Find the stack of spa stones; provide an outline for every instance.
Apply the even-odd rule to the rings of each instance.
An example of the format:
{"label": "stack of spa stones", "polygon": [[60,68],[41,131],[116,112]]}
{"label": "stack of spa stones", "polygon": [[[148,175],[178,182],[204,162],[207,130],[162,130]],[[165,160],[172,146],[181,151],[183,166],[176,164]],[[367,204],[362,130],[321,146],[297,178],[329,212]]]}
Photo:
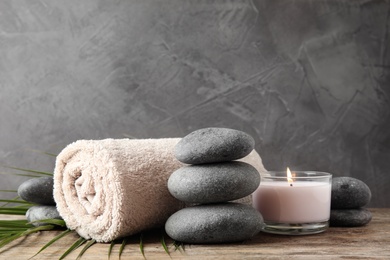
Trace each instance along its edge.
{"label": "stack of spa stones", "polygon": [[43,220],[48,219],[61,219],[61,218],[56,208],[56,204],[53,197],[53,177],[41,177],[39,178],[33,178],[26,181],[21,184],[18,189],[18,194],[20,198],[26,201],[37,205],[30,207],[26,213],[26,217],[29,222],[36,226],[44,225],[47,223],[37,222],[33,222],[35,221]]}
{"label": "stack of spa stones", "polygon": [[236,200],[248,196],[256,190],[260,183],[260,174],[252,165],[234,160],[242,158],[249,154],[254,149],[254,141],[252,137],[243,132],[231,129],[221,128],[205,128],[193,132],[182,139],[175,147],[175,157],[180,161],[188,165],[180,168],[171,175],[168,181],[168,189],[174,197],[190,205],[172,215],[165,224],[165,230],[170,237],[178,241],[189,243],[220,243],[238,241],[249,239],[261,230],[263,223],[262,216],[252,206],[228,201]]}
{"label": "stack of spa stones", "polygon": [[337,227],[356,227],[366,225],[371,221],[372,217],[371,213],[368,209],[364,208],[371,200],[371,192],[368,186],[360,180],[350,177],[335,177],[332,181],[331,210],[330,221],[330,226]]}

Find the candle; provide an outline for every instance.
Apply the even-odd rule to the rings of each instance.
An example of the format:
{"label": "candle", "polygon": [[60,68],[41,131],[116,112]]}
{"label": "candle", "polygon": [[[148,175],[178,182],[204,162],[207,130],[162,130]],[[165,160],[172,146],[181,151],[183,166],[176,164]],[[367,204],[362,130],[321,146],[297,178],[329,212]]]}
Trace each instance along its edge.
{"label": "candle", "polygon": [[331,174],[327,173],[307,171],[305,172],[297,172],[286,176],[286,172],[270,172],[270,176],[263,176],[261,183],[257,190],[253,194],[253,205],[262,215],[264,219],[264,226],[263,231],[271,233],[284,234],[309,234],[323,232],[328,226],[328,222],[330,214],[331,186]]}

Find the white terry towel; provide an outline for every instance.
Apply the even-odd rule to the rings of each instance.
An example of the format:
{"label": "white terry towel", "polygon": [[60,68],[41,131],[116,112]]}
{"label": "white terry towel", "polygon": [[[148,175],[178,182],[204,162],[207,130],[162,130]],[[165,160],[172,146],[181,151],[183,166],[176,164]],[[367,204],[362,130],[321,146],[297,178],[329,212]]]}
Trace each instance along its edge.
{"label": "white terry towel", "polygon": [[[54,174],[54,197],[59,212],[69,228],[76,231],[79,235],[87,239],[94,239],[98,242],[108,242],[118,238],[134,234],[144,230],[163,226],[170,215],[185,206],[183,202],[178,201],[168,191],[167,182],[170,175],[176,170],[183,165],[174,157],[173,150],[180,138],[168,138],[164,139],[116,139],[94,140],[79,140],[69,145],[57,156]],[[254,151],[242,160],[252,164],[262,174],[266,172],[257,153]]]}

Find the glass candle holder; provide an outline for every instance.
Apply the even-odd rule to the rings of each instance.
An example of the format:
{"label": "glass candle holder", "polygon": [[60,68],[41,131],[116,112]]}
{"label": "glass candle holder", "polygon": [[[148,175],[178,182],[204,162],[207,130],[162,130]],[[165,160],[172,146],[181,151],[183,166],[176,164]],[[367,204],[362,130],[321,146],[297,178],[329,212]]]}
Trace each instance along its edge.
{"label": "glass candle holder", "polygon": [[329,225],[332,175],[326,172],[306,171],[297,171],[293,173],[291,178],[286,178],[286,172],[269,172],[269,176],[263,176],[260,184],[258,188],[253,194],[253,205],[262,215],[264,219],[264,225],[262,231],[267,233],[291,235],[303,235],[319,233],[325,231]]}

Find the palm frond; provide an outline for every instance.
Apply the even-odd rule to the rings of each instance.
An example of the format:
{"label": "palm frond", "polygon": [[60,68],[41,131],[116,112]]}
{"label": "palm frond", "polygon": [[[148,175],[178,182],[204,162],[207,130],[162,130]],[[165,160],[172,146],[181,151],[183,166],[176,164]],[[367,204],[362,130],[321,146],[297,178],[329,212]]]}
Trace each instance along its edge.
{"label": "palm frond", "polygon": [[29,224],[28,225],[28,221],[23,219],[24,220],[0,220],[0,228],[6,227],[25,228],[29,228],[34,226]]}
{"label": "palm frond", "polygon": [[35,149],[29,149],[30,151],[42,154],[47,155],[54,157],[58,156],[56,155],[58,154],[55,154],[39,150]]}
{"label": "palm frond", "polygon": [[25,173],[24,174],[20,173],[4,172],[0,172],[1,175],[10,175],[19,176],[28,177],[35,178],[42,177],[42,175],[36,175]]}
{"label": "palm frond", "polygon": [[122,135],[127,138],[130,139],[137,139],[137,138],[131,135],[124,133]]}
{"label": "palm frond", "polygon": [[177,241],[175,240],[173,243],[174,248],[175,246],[175,251],[179,251],[183,253],[184,251],[185,253],[185,244],[183,242]]}
{"label": "palm frond", "polygon": [[164,234],[162,234],[161,237],[160,241],[163,247],[165,252],[171,257],[170,254],[169,250],[165,242]]}
{"label": "palm frond", "polygon": [[4,199],[0,199],[0,202],[4,202],[8,204],[9,203],[25,204],[30,204],[32,203],[22,200],[8,199],[10,200]]}
{"label": "palm frond", "polygon": [[[21,200],[19,196],[16,196],[16,197],[6,200],[2,199],[0,202],[4,202],[5,203],[0,206],[1,207],[3,208],[7,206],[18,207],[23,207],[27,206],[29,207],[34,205],[35,204],[22,200]],[[13,205],[11,204],[15,204],[18,206]]]}
{"label": "palm frond", "polygon": [[8,231],[5,233],[4,232],[2,238],[0,241],[0,248],[1,248],[8,244],[17,239],[39,231],[50,230],[51,230],[56,226],[52,225],[44,225],[46,226],[31,227],[26,230],[22,230]]}
{"label": "palm frond", "polygon": [[93,245],[96,243],[96,240],[94,239],[90,240],[89,240],[79,254],[76,259],[80,259],[85,252]]}
{"label": "palm frond", "polygon": [[121,258],[121,256],[125,247],[127,243],[128,238],[126,237],[127,238],[123,238],[119,251],[119,258]]}
{"label": "palm frond", "polygon": [[[52,176],[53,174],[54,173],[41,171],[27,169],[18,167],[8,166],[2,165],[3,167],[15,170],[20,171],[31,173],[34,173],[40,175],[45,175]],[[27,176],[32,177],[31,175],[27,175]],[[12,173],[16,175],[18,174],[14,173]]]}
{"label": "palm frond", "polygon": [[108,252],[108,259],[110,259],[114,245],[115,245],[115,241],[111,241]]}
{"label": "palm frond", "polygon": [[41,219],[43,220],[38,220],[30,222],[29,223],[29,224],[36,223],[40,223],[51,224],[61,227],[65,227],[66,225],[65,221],[61,219]]}
{"label": "palm frond", "polygon": [[140,246],[139,244],[140,251],[145,259],[144,249],[143,240],[143,233],[141,233],[140,238]]}
{"label": "palm frond", "polygon": [[13,232],[8,235],[2,236],[2,238],[0,242],[0,248],[1,248],[6,245],[21,237],[22,237],[23,231],[20,231],[15,233]]}
{"label": "palm frond", "polygon": [[36,256],[51,245],[55,242],[57,241],[68,234],[72,232],[72,230],[68,229],[64,231],[63,232],[56,236],[42,247],[35,255],[30,258],[32,258]]}
{"label": "palm frond", "polygon": [[81,237],[71,245],[59,259],[61,260],[63,259],[68,255],[79,247],[87,241],[85,238]]}
{"label": "palm frond", "polygon": [[25,215],[28,209],[27,205],[22,207],[0,207],[0,214],[13,215]]}

